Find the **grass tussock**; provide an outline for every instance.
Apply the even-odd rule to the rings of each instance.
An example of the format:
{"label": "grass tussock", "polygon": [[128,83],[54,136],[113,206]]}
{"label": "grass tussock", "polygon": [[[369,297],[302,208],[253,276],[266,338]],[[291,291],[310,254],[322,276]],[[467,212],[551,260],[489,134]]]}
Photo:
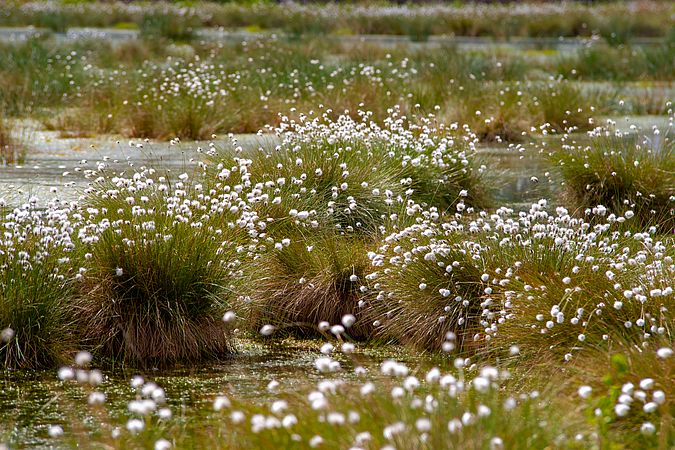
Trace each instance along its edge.
{"label": "grass tussock", "polygon": [[80,287],[81,296],[79,306],[90,344],[103,355],[134,364],[166,365],[179,361],[193,361],[227,355],[233,351],[227,324],[222,319],[224,313],[230,310],[242,281],[240,267],[250,249],[245,245],[248,235],[245,227],[233,225],[239,216],[237,207],[241,202],[237,194],[221,184],[208,191],[215,199],[213,210],[200,209],[198,198],[204,198],[203,185],[196,180],[188,180],[187,174],[174,181],[160,176],[155,179],[151,172],[139,172],[131,179],[105,178],[90,195],[89,208],[92,234],[83,237],[88,244],[86,276]]}
{"label": "grass tussock", "polygon": [[72,244],[68,230],[51,226],[50,222],[59,220],[65,211],[54,209],[43,213],[27,204],[26,207],[9,212],[3,217],[3,236],[0,240],[0,326],[2,330],[0,338],[0,359],[4,368],[15,369],[34,369],[49,368],[66,361],[70,353],[77,348],[78,334],[71,302],[75,272],[70,263]]}
{"label": "grass tussock", "polygon": [[673,398],[675,386],[673,379],[674,366],[672,361],[658,356],[658,349],[672,347],[672,330],[667,334],[662,335],[656,345],[639,347],[618,345],[610,350],[591,353],[580,359],[570,371],[571,385],[590,387],[590,393],[587,398],[581,400],[585,413],[594,418],[589,421],[596,427],[599,440],[607,445],[626,445],[637,448],[670,448],[675,442],[675,433],[673,429]]}
{"label": "grass tussock", "polygon": [[548,367],[556,362],[564,364],[597,352],[608,352],[617,347],[653,348],[672,333],[669,315],[672,308],[673,261],[672,240],[644,233],[618,232],[620,224],[611,221],[587,222],[572,216],[563,208],[558,208],[555,214],[549,214],[541,202],[534,205],[528,214],[521,213],[520,219],[498,227],[494,239],[500,246],[491,246],[490,284],[502,291],[503,307],[495,317],[490,338],[482,350],[488,355],[528,362],[528,367],[535,371],[540,367]]}
{"label": "grass tussock", "polygon": [[429,223],[414,225],[386,237],[378,250],[369,254],[374,271],[366,277],[369,281],[370,293],[367,298],[367,310],[376,328],[376,334],[382,338],[400,342],[420,350],[441,351],[466,351],[476,348],[481,337],[481,317],[488,313],[491,304],[499,300],[491,298],[491,290],[485,290],[485,284],[482,278],[486,264],[479,248],[463,242],[464,237],[451,227],[440,227]]}
{"label": "grass tussock", "polygon": [[266,320],[283,323],[316,325],[320,320],[337,324],[345,313],[357,314],[357,293],[364,288],[362,278],[366,264],[363,248],[376,242],[390,224],[404,226],[420,205],[438,204],[445,210],[485,201],[485,195],[479,184],[480,172],[474,165],[470,137],[428,123],[423,127],[392,119],[386,128],[380,128],[366,113],[359,123],[344,115],[335,120],[325,117],[292,126],[290,122],[279,128],[283,142],[273,150],[255,154],[250,167],[252,178],[266,188],[265,200],[256,206],[260,216],[269,218],[266,230],[269,237],[268,252],[255,270],[260,282],[251,294],[255,328]]}
{"label": "grass tussock", "polygon": [[318,327],[321,322],[327,322],[331,325],[341,324],[344,316],[351,315],[357,318],[356,323],[345,331],[350,338],[362,339],[370,336],[370,325],[363,319],[359,303],[364,273],[367,266],[362,240],[355,238],[346,238],[335,233],[317,237],[310,232],[304,239],[295,239],[282,249],[269,252],[258,260],[252,270],[257,274],[255,287],[247,301],[249,327],[253,330],[259,330],[266,325],[273,325],[277,330],[277,335],[294,334],[304,336],[315,336],[320,331],[326,331]]}
{"label": "grass tussock", "polygon": [[533,105],[533,114],[539,112],[541,116],[541,122],[559,132],[571,132],[588,130],[592,125],[591,116],[595,110],[595,106],[591,102],[592,97],[579,86],[565,80],[558,80],[553,82],[540,85],[535,88],[533,94],[535,98]]}
{"label": "grass tussock", "polygon": [[630,222],[641,228],[656,226],[661,232],[668,233],[675,229],[675,152],[675,147],[670,133],[656,134],[648,138],[643,135],[623,134],[599,130],[591,135],[590,145],[569,145],[551,155],[551,160],[556,163],[564,181],[564,193],[569,204],[579,211],[592,210],[600,205],[616,216],[636,217]]}
{"label": "grass tussock", "polygon": [[[640,345],[645,338],[631,328],[646,328],[661,326],[667,318],[663,312],[669,305],[657,297],[648,302],[644,300],[655,287],[648,279],[639,279],[652,269],[639,270],[635,267],[633,273],[621,273],[616,275],[610,262],[604,261],[605,256],[592,250],[584,252],[580,250],[559,248],[553,242],[538,242],[514,259],[522,263],[515,272],[518,282],[508,284],[511,290],[508,297],[512,307],[509,312],[513,318],[500,327],[498,338],[501,345],[507,348],[516,344],[522,354],[527,354],[535,360],[548,361],[552,358],[562,360],[588,347],[622,345]],[[640,251],[637,256],[652,258],[651,252]],[[658,285],[669,282],[658,278],[652,282]]]}
{"label": "grass tussock", "polygon": [[58,48],[43,42],[39,39],[30,39],[22,43],[3,44],[0,53],[0,108],[8,115],[13,115],[37,112],[46,107],[60,106],[64,100],[68,100],[75,91],[76,86],[81,85],[84,79],[83,65],[78,63],[77,58],[67,52],[61,53]]}

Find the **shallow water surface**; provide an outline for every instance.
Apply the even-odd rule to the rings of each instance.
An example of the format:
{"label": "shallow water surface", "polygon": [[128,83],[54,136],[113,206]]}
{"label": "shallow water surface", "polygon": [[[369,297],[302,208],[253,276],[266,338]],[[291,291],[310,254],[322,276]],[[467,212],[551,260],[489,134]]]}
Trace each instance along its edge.
{"label": "shallow water surface", "polygon": [[[135,398],[135,392],[130,384],[131,376],[141,374],[148,380],[154,381],[165,390],[168,405],[176,418],[183,414],[193,420],[211,412],[214,398],[222,393],[235,400],[262,404],[273,398],[266,388],[273,379],[281,383],[275,393],[286,394],[297,394],[312,388],[320,379],[326,379],[314,367],[314,361],[320,354],[317,342],[290,340],[269,345],[243,340],[238,343],[238,353],[229,359],[199,366],[178,368],[169,371],[151,370],[144,372],[129,370],[104,371],[105,380],[98,390],[106,394],[106,418],[122,426],[128,417],[127,402]],[[44,371],[7,371],[0,373],[0,442],[9,442],[31,447],[48,447],[55,444],[48,436],[48,426],[58,424],[70,429],[76,424],[96,424],[93,409],[87,405],[87,395],[93,388],[79,386],[74,382],[63,382],[58,379],[56,370]],[[341,361],[343,370],[334,376],[347,381],[357,378],[352,369],[357,365],[363,366],[372,376],[377,374],[382,361],[390,358],[406,362],[420,361],[423,357],[415,357],[398,347],[387,346],[386,348],[366,347],[359,350],[351,360],[340,354],[333,354],[334,358]],[[434,361],[430,359],[416,368],[427,366]]]}

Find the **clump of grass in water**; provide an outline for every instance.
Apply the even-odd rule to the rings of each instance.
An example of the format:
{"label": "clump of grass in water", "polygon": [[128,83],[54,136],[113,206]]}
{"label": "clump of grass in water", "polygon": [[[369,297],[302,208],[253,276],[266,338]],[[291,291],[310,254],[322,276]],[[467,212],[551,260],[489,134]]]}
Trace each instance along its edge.
{"label": "clump of grass in water", "polygon": [[658,80],[671,81],[675,72],[675,46],[667,43],[657,46],[631,47],[610,48],[602,45],[593,46],[581,49],[573,55],[561,57],[556,63],[556,71],[567,78],[590,80],[626,81],[635,80]]}
{"label": "clump of grass in water", "polygon": [[485,268],[487,264],[479,246],[467,240],[458,227],[450,224],[435,224],[439,214],[433,212],[425,213],[426,221],[403,229],[384,238],[382,245],[376,252],[368,252],[374,270],[365,277],[369,281],[370,293],[366,298],[368,315],[374,322],[377,336],[406,344],[418,349],[436,351],[471,350],[480,338],[482,316],[487,314],[496,301],[491,296],[492,288],[486,288]]}
{"label": "clump of grass in water", "polygon": [[636,217],[630,222],[641,229],[655,225],[660,232],[669,233],[675,230],[675,145],[670,133],[655,134],[652,138],[599,129],[590,133],[591,140],[589,145],[565,145],[562,149],[551,154],[550,159],[556,163],[564,181],[564,194],[569,204],[574,208],[580,210],[591,210],[601,205],[617,216],[626,214],[631,217]]}
{"label": "clump of grass in water", "polygon": [[532,122],[532,115],[526,106],[528,102],[526,86],[520,82],[482,82],[469,79],[461,82],[451,84],[451,94],[448,100],[448,110],[445,114],[452,120],[468,124],[472,131],[476,133],[480,140],[489,142],[516,141],[522,140],[528,129],[528,125]]}
{"label": "clump of grass in water", "polygon": [[359,304],[361,283],[367,262],[365,257],[363,240],[356,237],[349,237],[335,233],[308,232],[304,237],[300,234],[280,249],[270,250],[250,268],[256,275],[256,282],[246,307],[249,311],[247,318],[249,327],[256,331],[267,325],[273,325],[277,331],[276,336],[285,335],[289,333],[305,336],[316,336],[319,323],[340,324],[343,316],[350,314],[358,318],[357,324],[346,331],[351,338],[365,338],[371,334],[371,329],[365,320],[360,320],[361,315]]}
{"label": "clump of grass in water", "polygon": [[[5,368],[33,369],[52,368],[67,359],[68,353],[76,348],[77,333],[72,306],[73,284],[75,274],[69,262],[73,247],[68,229],[70,224],[67,211],[52,206],[43,212],[37,209],[33,200],[29,203],[2,216],[3,235],[0,239],[0,327],[3,331],[0,340],[0,360]],[[5,201],[0,198],[0,206]]]}
{"label": "clump of grass in water", "polygon": [[86,59],[72,47],[55,45],[37,38],[33,38],[21,43],[9,43],[0,45],[0,108],[9,115],[13,115],[36,112],[45,107],[58,107],[63,105],[65,100],[83,83],[86,74],[83,63]]}
{"label": "clump of grass in water", "polygon": [[[476,164],[476,136],[467,129],[461,129],[455,124],[447,126],[437,120],[433,115],[408,118],[401,115],[399,108],[392,108],[382,123],[375,121],[371,112],[358,111],[359,121],[343,114],[332,120],[327,114],[309,121],[305,116],[298,125],[286,118],[276,131],[285,141],[275,150],[253,160],[252,169],[254,177],[264,175],[270,178],[289,178],[294,182],[285,184],[290,189],[307,193],[332,216],[330,225],[372,231],[379,229],[384,219],[383,213],[392,213],[391,204],[404,204],[409,199],[422,205],[435,206],[444,211],[454,208],[458,203],[473,207],[483,207],[489,203],[489,190],[482,185],[485,167]],[[343,216],[354,217],[351,221],[341,223]],[[293,188],[292,183],[299,184],[301,188]],[[300,198],[293,190],[292,198]],[[302,186],[306,178],[308,186]]]}
{"label": "clump of grass in water", "polygon": [[228,328],[222,319],[237,295],[242,279],[240,267],[250,255],[249,236],[255,236],[256,214],[251,214],[244,198],[240,197],[238,189],[225,183],[231,172],[225,169],[202,180],[198,177],[191,181],[186,173],[175,179],[156,175],[152,169],[145,169],[128,178],[104,176],[88,198],[90,230],[81,237],[88,246],[87,274],[81,285],[80,309],[89,344],[101,354],[133,364],[148,365],[165,365],[181,361],[193,361],[226,355],[233,351]]}
{"label": "clump of grass in water", "polygon": [[259,281],[251,294],[251,324],[255,330],[267,322],[292,330],[298,326],[304,334],[321,320],[337,324],[345,313],[355,313],[358,284],[349,278],[361,275],[365,262],[353,255],[362,251],[364,244],[375,238],[387,216],[399,210],[404,190],[397,183],[397,170],[386,166],[370,148],[357,140],[321,138],[319,130],[310,128],[307,132],[314,135],[303,142],[301,133],[275,150],[255,154],[251,166],[253,179],[269,188],[268,199],[256,206],[260,215],[271,219],[267,227],[270,238],[270,249],[252,269]]}
{"label": "clump of grass in water", "polygon": [[[271,218],[267,228],[273,247],[260,262],[260,283],[251,294],[252,316],[269,320],[274,318],[277,325],[305,323],[316,325],[318,321],[338,322],[345,313],[357,314],[357,294],[362,288],[362,276],[367,263],[364,258],[350,256],[350,252],[362,252],[366,245],[374,245],[390,222],[404,227],[411,212],[420,207],[415,201],[442,205],[443,209],[453,207],[460,197],[469,202],[484,201],[484,193],[478,186],[480,171],[472,165],[471,137],[453,133],[428,121],[421,125],[406,124],[394,114],[385,128],[379,128],[365,112],[360,123],[344,115],[333,121],[325,117],[293,126],[287,123],[279,128],[284,140],[275,150],[254,155],[251,166],[252,178],[269,190],[266,201],[257,206],[262,216]],[[464,186],[471,187],[471,198]],[[251,322],[260,325],[260,319]]]}
{"label": "clump of grass in water", "polygon": [[499,230],[492,239],[500,244],[491,250],[493,264],[490,279],[503,290],[505,307],[494,324],[493,336],[484,349],[485,353],[495,352],[502,356],[519,355],[521,363],[525,357],[531,367],[550,367],[553,361],[563,362],[599,349],[606,350],[615,345],[648,346],[669,330],[661,325],[669,322],[668,311],[672,306],[673,265],[672,242],[654,240],[646,233],[637,233],[629,239],[616,232],[616,224],[600,223],[593,227],[588,223],[570,216],[564,208],[558,208],[555,215],[547,213],[545,201],[533,205],[528,213],[521,213],[519,223],[507,221],[491,229]]}
{"label": "clump of grass in water", "polygon": [[181,16],[173,15],[159,12],[161,13],[147,14],[143,17],[139,27],[142,38],[151,39],[165,38],[172,41],[191,41],[193,37],[194,28],[201,25],[197,17],[189,14]]}
{"label": "clump of grass in water", "polygon": [[586,130],[591,127],[591,114],[594,110],[593,105],[589,104],[588,95],[583,92],[581,87],[567,80],[557,80],[546,83],[537,84],[532,89],[532,94],[534,98],[530,107],[534,117],[541,115],[541,122],[545,123],[559,131],[567,131]]}

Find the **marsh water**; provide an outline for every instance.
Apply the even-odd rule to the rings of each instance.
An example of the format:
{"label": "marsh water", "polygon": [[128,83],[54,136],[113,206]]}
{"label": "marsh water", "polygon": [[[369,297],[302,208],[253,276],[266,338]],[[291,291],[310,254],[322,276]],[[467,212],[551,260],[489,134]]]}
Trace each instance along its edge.
{"label": "marsh water", "polygon": [[[122,427],[128,415],[127,402],[135,398],[135,392],[130,383],[131,376],[139,374],[161,386],[166,391],[166,404],[179,419],[188,408],[192,418],[211,413],[214,397],[225,394],[230,398],[264,405],[272,397],[267,387],[272,380],[280,383],[275,393],[295,395],[308,390],[324,377],[314,367],[313,363],[319,352],[317,341],[289,340],[269,346],[250,341],[240,340],[237,346],[237,354],[226,360],[194,367],[180,367],[169,371],[149,370],[144,371],[122,370],[105,371],[104,382],[96,389],[106,394],[106,417]],[[19,442],[24,446],[34,448],[54,448],[55,442],[48,437],[48,426],[56,424],[92,424],[95,418],[87,403],[87,396],[93,389],[70,382],[63,382],[58,379],[56,370],[46,371],[7,371],[0,373],[0,442]],[[357,366],[365,367],[371,377],[377,375],[380,363],[387,358],[412,363],[420,359],[393,345],[385,348],[364,348],[348,359],[335,354],[334,359],[340,360],[343,368],[339,376],[343,381],[356,378],[353,368]],[[425,361],[418,369],[429,367],[434,361]]]}

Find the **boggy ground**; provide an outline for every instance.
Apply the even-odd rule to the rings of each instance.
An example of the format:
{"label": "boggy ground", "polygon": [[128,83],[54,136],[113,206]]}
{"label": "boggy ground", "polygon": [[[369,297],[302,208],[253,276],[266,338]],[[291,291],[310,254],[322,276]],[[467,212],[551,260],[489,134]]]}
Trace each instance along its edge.
{"label": "boggy ground", "polygon": [[[6,137],[16,116],[39,119],[44,127],[59,131],[65,136],[88,136],[104,133],[115,133],[134,138],[156,138],[209,139],[213,133],[254,133],[266,125],[279,125],[279,116],[312,110],[321,105],[340,115],[346,111],[355,116],[361,104],[367,105],[376,120],[384,120],[389,109],[397,104],[406,114],[432,112],[445,121],[468,123],[482,141],[522,141],[543,123],[558,131],[572,127],[581,131],[593,128],[591,116],[618,114],[664,114],[672,94],[673,46],[665,40],[656,45],[611,47],[599,42],[572,51],[504,49],[483,45],[464,51],[452,46],[428,47],[357,45],[315,38],[298,40],[274,37],[221,42],[196,40],[185,43],[159,39],[136,39],[116,44],[107,41],[82,38],[69,43],[33,38],[21,43],[5,43],[0,58],[0,120]],[[22,159],[25,145],[2,138],[3,160]]]}
{"label": "boggy ground", "polygon": [[[11,446],[113,448],[647,448],[666,449],[675,446],[672,315],[675,283],[675,148],[673,144],[672,49],[654,11],[662,6],[649,3],[598,6],[591,28],[567,28],[587,6],[529,6],[511,12],[492,5],[485,9],[509,16],[513,36],[533,34],[526,12],[560,25],[555,34],[585,36],[608,26],[605,42],[563,53],[509,48],[360,47],[329,40],[298,38],[336,10],[294,6],[292,18],[269,6],[207,5],[181,10],[169,5],[131,7],[113,3],[105,20],[140,22],[141,39],[110,45],[94,40],[33,40],[5,45],[0,56],[3,166],[0,171],[0,359],[4,367],[0,440]],[[172,26],[152,15],[164,8],[177,23],[189,27],[196,14],[241,11],[252,16],[263,11],[296,30],[294,39],[271,37],[243,42],[201,42],[191,30],[167,35]],[[355,17],[370,17],[366,30],[416,23],[424,33],[448,12],[475,11],[469,7],[378,8],[344,8]],[[81,6],[26,4],[4,20],[19,24],[53,16],[53,29],[104,19]],[[617,20],[626,6],[651,18],[640,27]],[[661,36],[653,46],[627,45],[633,35]],[[241,131],[259,132],[254,136],[225,135]]]}
{"label": "boggy ground", "polygon": [[[11,318],[3,334],[5,365],[55,367],[64,383],[50,384],[49,416],[30,426],[22,417],[9,421],[8,442],[41,442],[49,436],[64,445],[173,446],[251,447],[278,444],[293,446],[436,446],[451,439],[472,448],[533,445],[590,446],[622,442],[644,447],[667,448],[671,444],[672,346],[670,310],[673,270],[668,221],[642,222],[638,200],[627,183],[627,202],[590,207],[587,213],[575,197],[551,198],[578,210],[550,207],[545,199],[516,211],[500,205],[473,207],[476,192],[493,195],[480,178],[490,175],[490,159],[474,163],[476,136],[419,118],[410,122],[391,120],[380,130],[365,112],[360,123],[345,116],[334,121],[326,116],[294,125],[289,118],[259,150],[244,150],[238,140],[184,152],[184,163],[168,172],[160,159],[133,160],[102,155],[101,161],[81,164],[81,175],[92,187],[62,186],[46,204],[36,196],[23,206],[5,206],[5,262],[4,300],[5,314],[17,311],[21,274],[51,281],[50,334],[69,337],[51,346],[48,333],[26,342],[28,328]],[[152,367],[178,364],[187,354],[144,355],[118,341],[113,353],[99,334],[76,334],[61,327],[92,318],[92,307],[130,294],[129,284],[170,267],[171,253],[153,260],[155,250],[178,244],[183,225],[212,219],[229,213],[240,225],[266,217],[267,226],[245,238],[226,230],[209,232],[226,241],[192,240],[190,252],[179,252],[196,272],[178,278],[200,290],[202,275],[228,281],[227,290],[205,291],[213,310],[192,307],[192,287],[179,291],[175,272],[160,290],[133,291],[135,302],[185,301],[193,321],[216,316],[225,326],[230,356],[220,355],[217,366],[233,370],[262,344],[274,348],[279,338],[309,331],[322,338],[309,344],[306,362],[293,362],[299,378],[286,379],[272,371],[263,377],[267,392],[254,401],[217,377],[206,382],[213,387],[176,385]],[[553,146],[550,138],[510,148],[517,155],[538,155],[541,165],[528,181],[533,186],[546,183],[574,185],[576,172],[557,169],[561,157],[579,150],[588,155],[622,150],[633,159],[616,159],[614,170],[627,174],[647,158],[662,158],[664,162],[643,168],[672,178],[669,122],[654,129],[596,130],[587,136],[561,134],[564,146]],[[323,324],[314,315],[284,323],[282,314],[259,322],[271,289],[306,289],[295,284],[325,283],[344,273],[319,265],[321,279],[308,276],[318,268],[274,263],[304,241],[327,256],[323,235],[355,252],[343,281],[354,293],[313,296],[314,286],[302,294],[307,301],[347,302],[347,313]],[[226,250],[235,239],[242,250],[224,266],[235,273],[201,272],[198,254],[232,258]],[[127,366],[125,374],[141,372],[154,382],[132,379],[134,387],[118,394],[120,372],[109,367]],[[198,214],[205,190],[230,205],[205,216]],[[87,400],[92,416],[63,420],[63,412]],[[435,180],[466,185],[452,197],[440,196]],[[62,205],[55,199],[72,188],[82,196]],[[137,141],[130,146],[138,156],[157,144]],[[455,160],[476,173],[477,179],[450,168]],[[242,345],[239,336],[257,336],[263,335],[262,343]],[[382,222],[373,208],[400,212]],[[335,180],[327,198],[318,195],[326,180]],[[271,277],[285,277],[284,287],[260,282]],[[368,362],[362,358],[378,346],[384,354]],[[160,243],[149,233],[171,229],[170,234]],[[390,356],[392,342],[412,350]],[[375,188],[392,190],[380,205]],[[26,390],[43,389],[27,375]],[[605,133],[623,145],[607,148]],[[94,353],[81,353],[68,363],[78,346]],[[174,210],[180,222],[161,219]],[[167,333],[164,345],[171,353],[172,336]],[[368,411],[358,396],[370,397]],[[664,187],[667,210],[670,180]],[[358,214],[342,216],[343,206]],[[385,159],[364,159],[373,152]],[[223,414],[232,425],[222,429]],[[140,245],[130,254],[123,246]],[[224,281],[208,282],[219,290]],[[108,235],[111,225],[121,236]],[[12,387],[18,375],[7,375]],[[25,351],[30,341],[35,357]],[[186,395],[199,401],[182,403]],[[546,424],[563,424],[555,431]],[[367,262],[356,261],[359,251]],[[405,363],[381,360],[393,357]]]}

